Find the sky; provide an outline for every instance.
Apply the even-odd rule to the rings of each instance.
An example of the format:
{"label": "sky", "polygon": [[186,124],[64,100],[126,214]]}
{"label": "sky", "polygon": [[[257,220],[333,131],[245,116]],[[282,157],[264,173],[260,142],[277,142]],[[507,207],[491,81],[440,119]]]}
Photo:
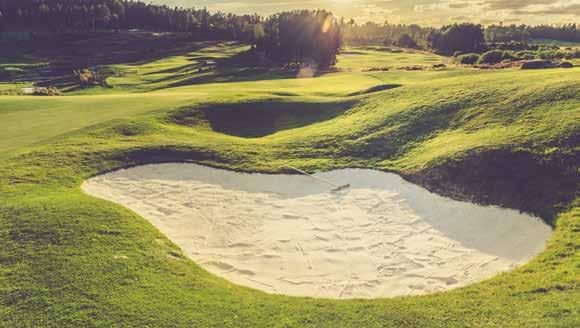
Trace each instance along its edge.
{"label": "sky", "polygon": [[255,13],[266,15],[285,10],[300,9],[327,9],[333,12],[335,16],[353,18],[360,23],[368,21],[398,23],[416,23],[422,25],[438,26],[458,22],[469,22],[480,23],[485,25],[502,22],[506,24],[552,24],[575,23],[580,24],[580,0],[210,0],[142,0],[146,2],[151,2],[165,4],[172,6],[194,6],[198,8],[207,7],[210,11],[214,12],[219,10],[241,14],[250,14]]}

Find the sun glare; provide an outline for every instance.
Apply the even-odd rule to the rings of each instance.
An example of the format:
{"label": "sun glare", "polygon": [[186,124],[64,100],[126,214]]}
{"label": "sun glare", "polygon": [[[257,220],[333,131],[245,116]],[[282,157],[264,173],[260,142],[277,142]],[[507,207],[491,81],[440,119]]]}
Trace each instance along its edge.
{"label": "sun glare", "polygon": [[327,33],[332,25],[333,16],[327,16],[324,22],[322,27],[322,31],[323,33]]}

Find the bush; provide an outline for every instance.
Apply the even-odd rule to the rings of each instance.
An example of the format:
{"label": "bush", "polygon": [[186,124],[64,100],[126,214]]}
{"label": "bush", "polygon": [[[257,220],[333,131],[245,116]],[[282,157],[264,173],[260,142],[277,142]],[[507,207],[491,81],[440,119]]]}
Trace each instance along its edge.
{"label": "bush", "polygon": [[554,60],[566,58],[565,57],[567,53],[564,51],[560,50],[542,50],[538,52],[538,57],[545,60]]}
{"label": "bush", "polygon": [[84,88],[91,85],[95,83],[95,78],[96,74],[88,69],[85,69],[81,70],[74,70],[73,73],[78,79],[79,84],[81,88]]}
{"label": "bush", "polygon": [[571,60],[576,58],[580,58],[580,49],[569,49],[571,50],[567,51],[564,57],[564,59]]}
{"label": "bush", "polygon": [[50,86],[46,88],[35,88],[33,94],[33,95],[40,96],[62,96],[62,92],[55,87],[51,86]]}
{"label": "bush", "polygon": [[492,50],[482,54],[478,61],[479,64],[494,64],[498,63],[502,61],[504,55],[504,51],[498,50]]}
{"label": "bush", "polygon": [[532,60],[536,58],[536,52],[532,51],[520,51],[516,53],[516,56],[523,60]]}
{"label": "bush", "polygon": [[534,60],[525,63],[522,65],[522,69],[538,69],[553,68],[557,66],[551,61],[547,60]]}
{"label": "bush", "polygon": [[572,68],[575,66],[570,62],[561,62],[558,66],[558,67],[563,68]]}
{"label": "bush", "polygon": [[78,78],[78,83],[81,88],[89,87],[95,85],[107,86],[106,80],[107,76],[105,73],[92,71],[88,69],[84,69],[82,70],[74,70],[73,72],[74,76]]}
{"label": "bush", "polygon": [[512,52],[508,51],[504,51],[503,55],[502,56],[502,62],[509,62],[518,61],[522,59],[523,58],[521,58]]}
{"label": "bush", "polygon": [[467,54],[461,55],[458,57],[457,56],[457,61],[459,64],[466,65],[473,65],[478,62],[478,61],[480,57],[478,54],[472,53],[471,54]]}

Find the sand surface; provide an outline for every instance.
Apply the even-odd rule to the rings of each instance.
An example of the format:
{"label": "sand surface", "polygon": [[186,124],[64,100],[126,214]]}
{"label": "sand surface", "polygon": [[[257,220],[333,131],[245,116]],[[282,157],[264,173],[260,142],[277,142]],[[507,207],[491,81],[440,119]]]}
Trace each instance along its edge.
{"label": "sand surface", "polygon": [[162,164],[141,166],[96,177],[84,182],[83,188],[88,194],[115,202],[133,210],[151,222],[195,261],[210,272],[236,283],[269,292],[289,295],[334,298],[372,298],[422,294],[455,288],[479,281],[524,263],[542,250],[552,230],[538,219],[515,211],[455,201],[431,193],[405,181],[397,175],[370,170],[348,169],[317,174],[339,184],[351,183],[351,188],[335,194],[329,193],[331,187],[305,176],[244,174],[210,168],[193,164]]}

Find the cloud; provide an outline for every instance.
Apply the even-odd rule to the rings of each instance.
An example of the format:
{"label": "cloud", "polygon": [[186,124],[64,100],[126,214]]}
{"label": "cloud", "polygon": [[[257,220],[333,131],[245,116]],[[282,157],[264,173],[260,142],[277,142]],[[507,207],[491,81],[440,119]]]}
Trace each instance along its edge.
{"label": "cloud", "polygon": [[468,2],[459,2],[457,3],[449,3],[449,8],[454,9],[461,9],[466,8],[471,6],[472,4]]}
{"label": "cloud", "polygon": [[556,6],[538,10],[516,10],[511,13],[518,15],[561,15],[580,16],[580,4],[574,4],[566,6]]}
{"label": "cloud", "polygon": [[516,10],[525,8],[534,5],[551,5],[555,4],[559,2],[558,0],[484,0],[483,3],[488,9],[493,10],[503,10],[507,9]]}
{"label": "cloud", "polygon": [[222,11],[243,14],[254,14],[269,15],[277,12],[298,9],[316,9],[323,8],[332,11],[336,16],[349,18],[353,18],[360,23],[368,21],[381,22],[388,21],[392,23],[412,23],[438,26],[461,21],[466,21],[478,23],[485,22],[514,21],[518,19],[527,24],[559,24],[573,22],[580,23],[580,16],[579,12],[580,0],[142,0],[140,1],[162,3],[170,6],[207,7],[211,12]]}

